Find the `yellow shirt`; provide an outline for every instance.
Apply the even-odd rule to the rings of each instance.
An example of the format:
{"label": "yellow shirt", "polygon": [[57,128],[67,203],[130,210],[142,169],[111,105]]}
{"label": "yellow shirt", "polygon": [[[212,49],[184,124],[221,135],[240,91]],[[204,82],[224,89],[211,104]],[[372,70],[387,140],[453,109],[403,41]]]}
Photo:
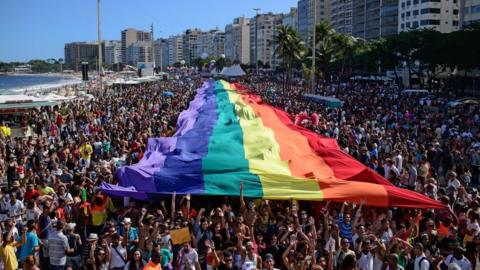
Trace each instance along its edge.
{"label": "yellow shirt", "polygon": [[9,127],[5,126],[0,126],[0,131],[3,135],[5,137],[9,137],[11,134],[11,129]]}
{"label": "yellow shirt", "polygon": [[90,160],[91,154],[93,153],[93,149],[91,145],[89,144],[83,144],[79,149],[80,154],[82,158],[82,159],[86,160]]}
{"label": "yellow shirt", "polygon": [[5,246],[1,245],[0,246],[0,255],[2,258],[4,265],[4,269],[7,270],[17,270],[18,268],[18,263],[17,258],[15,252],[14,243],[12,243]]}
{"label": "yellow shirt", "polygon": [[44,188],[40,186],[38,186],[38,189],[42,195],[42,196],[45,195],[49,195],[56,192],[55,191],[52,187],[47,186]]}

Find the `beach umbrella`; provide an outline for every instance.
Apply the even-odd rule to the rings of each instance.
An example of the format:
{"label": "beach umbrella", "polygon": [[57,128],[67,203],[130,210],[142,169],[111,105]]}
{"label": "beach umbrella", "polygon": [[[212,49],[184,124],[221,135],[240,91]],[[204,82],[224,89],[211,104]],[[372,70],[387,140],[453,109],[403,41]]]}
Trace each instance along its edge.
{"label": "beach umbrella", "polygon": [[173,97],[174,95],[174,93],[170,91],[164,91],[163,94],[163,96],[169,97]]}

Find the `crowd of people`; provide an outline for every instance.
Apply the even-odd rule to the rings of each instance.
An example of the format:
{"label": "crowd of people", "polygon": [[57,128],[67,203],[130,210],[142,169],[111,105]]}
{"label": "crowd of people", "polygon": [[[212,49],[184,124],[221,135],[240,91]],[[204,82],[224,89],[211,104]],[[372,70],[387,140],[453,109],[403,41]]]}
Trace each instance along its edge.
{"label": "crowd of people", "polygon": [[[324,136],[336,138],[342,149],[398,186],[414,190],[441,201],[450,207],[451,211],[367,207],[362,203],[319,203],[291,201],[275,201],[243,198],[243,185],[237,198],[209,198],[173,195],[167,198],[146,202],[106,196],[98,189],[102,182],[114,182],[115,170],[121,166],[135,163],[142,158],[150,137],[170,136],[174,133],[178,114],[186,108],[202,83],[202,79],[191,77],[128,87],[98,95],[93,101],[78,101],[26,114],[17,120],[35,131],[34,136],[19,139],[0,132],[0,176],[5,179],[0,198],[0,255],[3,269],[116,269],[242,270],[265,269],[332,270],[337,269],[384,270],[473,269],[477,266],[480,238],[479,213],[480,199],[478,195],[480,158],[480,115],[478,106],[461,106],[450,109],[442,99],[422,100],[418,97],[401,95],[395,87],[371,83],[319,84],[318,94],[333,95],[345,102],[340,108],[332,108],[305,100],[302,95],[306,88],[298,84],[286,87],[271,77],[260,76],[241,81],[251,91],[262,96],[263,100],[294,115],[304,112],[318,115],[318,125],[307,121],[300,123]],[[172,234],[187,227],[191,238],[181,243],[173,243]]]}

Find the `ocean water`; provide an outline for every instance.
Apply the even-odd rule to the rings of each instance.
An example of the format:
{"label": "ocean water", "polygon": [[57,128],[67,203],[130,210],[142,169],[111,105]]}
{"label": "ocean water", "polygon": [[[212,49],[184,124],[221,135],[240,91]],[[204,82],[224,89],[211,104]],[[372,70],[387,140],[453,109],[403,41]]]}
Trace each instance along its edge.
{"label": "ocean water", "polygon": [[26,90],[37,90],[58,87],[64,86],[64,85],[80,83],[81,82],[80,78],[64,76],[46,75],[0,75],[0,94],[11,94],[20,93]]}

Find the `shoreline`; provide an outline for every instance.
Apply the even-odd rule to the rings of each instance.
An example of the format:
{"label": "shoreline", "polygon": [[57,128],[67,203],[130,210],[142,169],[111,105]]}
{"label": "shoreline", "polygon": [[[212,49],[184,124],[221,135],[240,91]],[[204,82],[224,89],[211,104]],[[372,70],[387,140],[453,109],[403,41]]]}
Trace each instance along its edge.
{"label": "shoreline", "polygon": [[8,73],[10,74],[1,73],[0,76],[11,77],[35,77],[54,78],[58,78],[57,82],[35,84],[27,86],[20,86],[12,88],[8,88],[0,89],[0,95],[32,94],[41,93],[46,93],[53,92],[67,88],[72,87],[76,87],[82,83],[81,77],[77,74],[50,73]]}

